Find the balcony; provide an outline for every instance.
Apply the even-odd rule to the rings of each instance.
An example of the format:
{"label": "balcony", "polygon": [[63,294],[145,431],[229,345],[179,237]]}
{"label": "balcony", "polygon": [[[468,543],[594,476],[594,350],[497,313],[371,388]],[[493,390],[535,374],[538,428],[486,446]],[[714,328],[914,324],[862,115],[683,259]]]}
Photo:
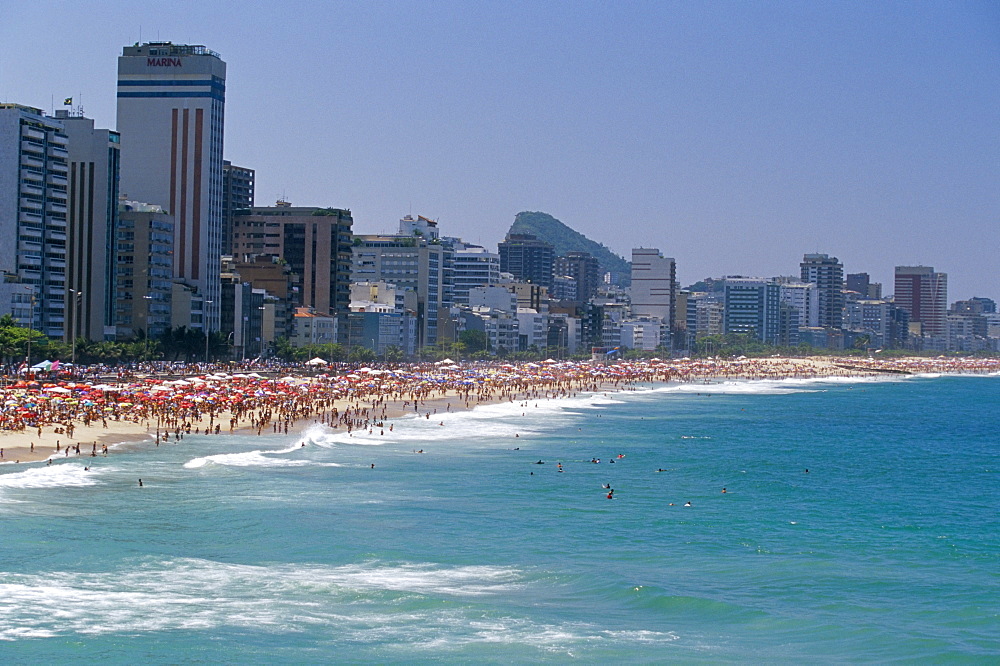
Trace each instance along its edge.
{"label": "balcony", "polygon": [[45,153],[45,149],[44,144],[21,140],[21,149],[22,153],[37,155],[40,159]]}

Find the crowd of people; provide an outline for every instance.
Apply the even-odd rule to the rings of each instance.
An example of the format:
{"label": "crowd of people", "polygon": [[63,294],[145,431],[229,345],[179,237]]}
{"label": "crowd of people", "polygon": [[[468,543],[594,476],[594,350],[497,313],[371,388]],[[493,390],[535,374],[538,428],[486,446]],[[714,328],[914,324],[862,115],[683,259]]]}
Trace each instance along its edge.
{"label": "crowd of people", "polygon": [[[71,381],[57,375],[10,382],[0,392],[0,430],[60,437],[54,446],[78,447],[82,428],[92,440],[94,428],[107,429],[110,423],[131,423],[135,432],[154,437],[156,441],[192,433],[217,434],[247,427],[262,432],[287,432],[296,421],[308,419],[346,430],[386,428],[386,420],[410,412],[430,417],[432,410],[468,408],[486,402],[557,398],[588,391],[626,389],[643,383],[698,382],[875,375],[885,373],[1000,373],[1000,358],[976,358],[824,360],[774,358],[742,359],[688,359],[625,361],[603,364],[549,360],[541,363],[438,363],[358,366],[251,364],[239,368],[228,364],[141,364],[125,367],[94,366],[76,369]],[[97,454],[96,441],[89,452]]]}

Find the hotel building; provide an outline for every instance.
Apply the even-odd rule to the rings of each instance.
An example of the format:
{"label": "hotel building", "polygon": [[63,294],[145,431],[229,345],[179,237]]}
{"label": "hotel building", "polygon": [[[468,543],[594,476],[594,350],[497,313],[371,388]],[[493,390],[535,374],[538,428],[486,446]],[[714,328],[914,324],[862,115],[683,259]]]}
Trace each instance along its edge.
{"label": "hotel building", "polygon": [[118,61],[117,128],[121,135],[121,192],[128,198],[162,206],[175,221],[174,277],[193,291],[192,300],[201,299],[204,315],[190,324],[219,331],[219,308],[221,299],[220,258],[222,246],[223,179],[223,141],[226,65],[217,54],[202,46],[151,42],[125,47]]}

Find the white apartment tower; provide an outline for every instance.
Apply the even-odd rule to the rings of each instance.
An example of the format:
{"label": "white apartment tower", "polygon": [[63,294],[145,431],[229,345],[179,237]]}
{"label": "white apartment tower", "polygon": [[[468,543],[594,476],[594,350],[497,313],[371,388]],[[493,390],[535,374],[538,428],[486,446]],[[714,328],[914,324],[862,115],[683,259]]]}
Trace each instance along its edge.
{"label": "white apartment tower", "polygon": [[53,337],[63,337],[65,330],[65,307],[67,268],[68,141],[62,122],[46,116],[38,108],[6,103],[0,105],[0,229],[4,242],[0,247],[0,269],[4,274],[0,294],[2,313],[10,312],[17,321]]}
{"label": "white apartment tower", "polygon": [[191,324],[206,327],[208,331],[219,330],[219,309],[221,298],[220,259],[222,244],[223,174],[223,141],[226,65],[217,54],[203,46],[151,42],[125,47],[118,61],[117,119],[121,140],[121,192],[129,198],[163,206],[175,220],[174,277],[198,292],[204,304],[204,321]]}
{"label": "white apartment tower", "polygon": [[654,316],[659,318],[668,332],[674,328],[674,316],[676,300],[676,267],[674,258],[665,258],[658,249],[646,248],[633,248],[632,253],[632,280],[631,285],[632,315],[637,316]]}

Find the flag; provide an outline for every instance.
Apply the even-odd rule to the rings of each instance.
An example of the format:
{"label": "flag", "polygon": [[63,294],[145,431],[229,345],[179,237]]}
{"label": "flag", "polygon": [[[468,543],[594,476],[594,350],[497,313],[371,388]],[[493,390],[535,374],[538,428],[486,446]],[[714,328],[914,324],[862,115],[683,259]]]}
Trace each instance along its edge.
{"label": "flag", "polygon": [[73,104],[73,97],[69,97],[64,99],[64,105],[69,106]]}

